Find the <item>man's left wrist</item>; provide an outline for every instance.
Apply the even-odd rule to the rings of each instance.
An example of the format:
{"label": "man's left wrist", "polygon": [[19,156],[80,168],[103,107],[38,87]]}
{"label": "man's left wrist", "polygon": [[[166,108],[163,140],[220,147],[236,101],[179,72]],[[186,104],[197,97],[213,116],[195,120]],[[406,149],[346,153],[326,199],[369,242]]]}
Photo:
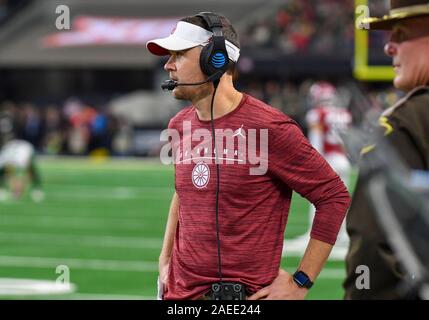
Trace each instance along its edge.
{"label": "man's left wrist", "polygon": [[301,270],[297,270],[293,275],[293,280],[298,287],[302,288],[309,289],[313,286],[313,282],[307,274]]}

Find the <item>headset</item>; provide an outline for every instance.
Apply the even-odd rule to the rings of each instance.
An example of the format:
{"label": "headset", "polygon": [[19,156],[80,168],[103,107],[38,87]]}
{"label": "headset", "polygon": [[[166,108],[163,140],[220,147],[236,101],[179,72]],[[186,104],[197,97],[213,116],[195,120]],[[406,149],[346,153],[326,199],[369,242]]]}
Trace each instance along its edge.
{"label": "headset", "polygon": [[172,90],[178,86],[189,86],[205,84],[205,83],[212,82],[216,88],[222,75],[227,71],[229,63],[228,53],[226,49],[225,40],[222,29],[222,23],[220,18],[217,14],[210,12],[201,12],[195,15],[195,17],[199,17],[203,19],[212,33],[213,35],[210,42],[205,46],[203,48],[200,55],[200,67],[203,73],[209,77],[205,81],[194,83],[179,83],[174,80],[165,80],[160,87],[164,90]]}

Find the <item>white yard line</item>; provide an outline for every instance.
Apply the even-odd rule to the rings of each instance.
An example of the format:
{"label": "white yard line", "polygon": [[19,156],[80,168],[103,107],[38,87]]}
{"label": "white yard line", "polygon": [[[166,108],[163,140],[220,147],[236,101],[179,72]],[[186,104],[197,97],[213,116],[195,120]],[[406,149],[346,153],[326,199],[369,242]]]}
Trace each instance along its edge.
{"label": "white yard line", "polygon": [[63,283],[50,280],[42,279],[31,279],[9,278],[0,278],[0,296],[19,296],[36,295],[40,295],[69,294],[75,291],[76,287],[73,283]]}
{"label": "white yard line", "polygon": [[146,199],[154,200],[158,200],[165,201],[166,195],[155,193],[151,194],[147,193],[132,193],[116,192],[98,192],[94,191],[88,192],[83,190],[81,191],[74,191],[70,192],[62,191],[56,190],[58,191],[46,191],[46,198],[49,198],[49,200],[54,200],[59,199],[64,200],[73,201],[73,199],[77,199],[94,200],[98,202],[101,200],[129,200],[133,199],[148,200]]}
{"label": "white yard line", "polygon": [[[282,257],[295,256],[302,256],[304,252],[307,245],[307,242],[300,241],[296,241],[296,242],[292,239],[285,239],[283,245]],[[329,256],[329,260],[344,261],[347,255],[348,247],[339,245],[335,245],[332,250]]]}
{"label": "white yard line", "polygon": [[112,271],[141,272],[154,272],[158,270],[158,262],[128,261],[113,260],[85,259],[61,258],[57,257],[53,258],[41,257],[28,257],[6,256],[0,256],[0,266],[5,267],[16,267],[39,268],[52,268],[54,271],[58,265],[65,265],[71,269],[95,270]]}
{"label": "white yard line", "polygon": [[[0,266],[5,267],[17,267],[40,268],[52,268],[53,270],[60,265],[65,265],[71,269],[114,271],[139,272],[156,272],[158,269],[158,262],[129,261],[111,260],[87,259],[57,258],[36,257],[0,256]],[[319,278],[326,279],[340,279],[345,277],[345,270],[341,268],[331,268],[325,267],[319,276]]]}
{"label": "white yard line", "polygon": [[319,276],[319,278],[328,279],[344,279],[346,275],[346,273],[345,269],[339,268],[331,268],[325,267],[322,271]]}
{"label": "white yard line", "polygon": [[164,191],[169,192],[174,190],[174,186],[167,186],[163,187],[157,186],[150,187],[138,186],[130,186],[126,185],[120,186],[116,185],[108,186],[104,185],[88,184],[74,184],[70,182],[62,184],[50,183],[48,185],[49,187],[67,189],[73,189],[80,190],[87,189],[91,190],[116,191],[123,191],[123,190],[135,192],[143,192],[141,193],[150,192],[159,193],[160,191]]}
{"label": "white yard line", "polygon": [[0,278],[0,298],[17,297],[18,295],[20,299],[28,299],[36,297],[42,298],[49,295],[51,299],[66,300],[82,299],[91,300],[141,300],[155,300],[156,296],[143,296],[139,295],[117,294],[93,293],[80,293],[76,292],[77,286],[72,283],[64,283],[49,279],[39,279],[29,278],[25,279],[19,278]]}
{"label": "white yard line", "polygon": [[103,199],[127,200],[132,199],[160,199],[164,200],[166,197],[170,197],[173,193],[173,187],[146,187],[114,186],[90,185],[48,184],[49,187],[46,191],[46,196],[52,199],[58,198],[73,199],[77,198],[82,199],[94,199],[98,200]]}
{"label": "white yard line", "polygon": [[156,300],[156,296],[149,296],[127,295],[114,294],[84,293],[76,293],[74,294],[68,295],[63,298],[63,299],[70,300],[68,299],[75,300]]}
{"label": "white yard line", "polygon": [[79,199],[92,199],[97,201],[104,200],[127,200],[141,198],[146,198],[148,195],[139,195],[136,193],[130,192],[124,193],[126,192],[117,192],[109,191],[111,192],[97,191],[94,190],[90,192],[83,190],[79,190],[81,191],[76,190],[69,192],[61,190],[57,190],[53,191],[51,190],[46,193],[46,197],[49,197],[51,199],[64,199],[68,200]]}
{"label": "white yard line", "polygon": [[129,223],[141,223],[142,221],[146,222],[155,220],[159,223],[160,215],[149,215],[149,212],[143,208],[136,208],[132,210],[123,211],[119,213],[110,212],[108,214],[102,210],[95,212],[92,207],[84,208],[86,210],[78,211],[71,206],[66,213],[60,212],[54,212],[57,210],[58,204],[52,204],[50,205],[44,204],[44,208],[43,213],[31,211],[19,212],[20,213],[2,212],[0,215],[0,219],[5,218],[18,216],[24,219],[33,218],[38,219],[39,217],[43,219],[54,219],[60,217],[60,218],[71,219],[76,218],[84,220],[88,219],[117,221],[119,223],[126,220]]}
{"label": "white yard line", "polygon": [[147,158],[128,158],[122,159],[118,158],[96,159],[92,159],[86,156],[79,158],[76,156],[39,156],[40,163],[41,167],[49,172],[54,170],[66,174],[78,170],[90,171],[91,174],[95,171],[103,171],[107,170],[111,171],[137,171],[137,172],[158,170],[159,171],[173,171],[175,166],[169,165],[165,165],[161,163],[159,157]]}
{"label": "white yard line", "polygon": [[162,245],[162,238],[131,237],[107,236],[96,236],[69,234],[28,233],[8,232],[0,232],[0,240],[4,242],[14,242],[22,244],[30,243],[35,244],[60,245],[73,246],[77,247],[81,246],[115,248],[127,248],[150,249],[160,249]]}
{"label": "white yard line", "polygon": [[139,222],[137,218],[133,221],[129,221],[125,219],[122,220],[118,218],[115,220],[104,219],[101,215],[99,218],[93,217],[77,217],[49,216],[47,217],[35,215],[30,218],[26,216],[8,214],[0,216],[0,226],[27,226],[29,225],[37,227],[67,228],[88,229],[103,229],[108,228],[126,230],[142,230],[149,225],[142,223],[143,217]]}

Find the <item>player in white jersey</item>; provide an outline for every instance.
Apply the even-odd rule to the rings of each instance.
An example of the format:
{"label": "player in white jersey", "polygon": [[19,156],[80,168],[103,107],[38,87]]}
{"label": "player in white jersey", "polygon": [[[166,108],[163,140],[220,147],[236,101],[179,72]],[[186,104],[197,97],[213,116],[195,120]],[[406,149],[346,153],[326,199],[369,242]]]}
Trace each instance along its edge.
{"label": "player in white jersey", "polygon": [[28,183],[30,183],[32,188],[31,195],[34,201],[41,201],[44,197],[41,187],[40,177],[35,165],[35,151],[33,146],[29,142],[22,140],[11,140],[2,147],[0,151],[0,200],[5,200],[9,197],[8,189],[10,188],[12,194],[16,199],[20,198],[25,191]]}
{"label": "player in white jersey", "polygon": [[[309,140],[313,146],[327,161],[340,177],[346,186],[348,186],[351,166],[343,148],[339,133],[347,130],[352,125],[352,117],[350,112],[342,106],[335,88],[333,85],[325,81],[315,82],[310,88],[309,93],[309,102],[312,107],[308,112],[306,116],[306,121],[308,128],[308,136]],[[315,212],[314,206],[310,204],[309,220],[310,224],[306,233],[291,240],[285,241],[284,247],[287,252],[302,252],[306,247],[310,237],[311,224],[313,220]],[[343,222],[332,256],[340,258],[344,255],[348,247],[349,239],[345,227]]]}

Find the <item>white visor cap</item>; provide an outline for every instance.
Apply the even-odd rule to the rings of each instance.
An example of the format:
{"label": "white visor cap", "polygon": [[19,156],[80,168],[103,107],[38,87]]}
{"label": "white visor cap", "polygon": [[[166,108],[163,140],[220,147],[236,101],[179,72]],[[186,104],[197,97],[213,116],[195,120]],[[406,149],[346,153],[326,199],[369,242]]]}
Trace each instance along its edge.
{"label": "white visor cap", "polygon": [[[214,35],[212,32],[193,24],[182,21],[179,21],[176,28],[171,35],[165,38],[156,39],[148,41],[146,45],[147,48],[152,54],[160,56],[169,55],[169,51],[179,51],[188,49],[199,46],[203,46],[209,43],[210,38]],[[240,54],[240,49],[226,39],[225,44],[229,59],[234,62],[237,62]]]}

